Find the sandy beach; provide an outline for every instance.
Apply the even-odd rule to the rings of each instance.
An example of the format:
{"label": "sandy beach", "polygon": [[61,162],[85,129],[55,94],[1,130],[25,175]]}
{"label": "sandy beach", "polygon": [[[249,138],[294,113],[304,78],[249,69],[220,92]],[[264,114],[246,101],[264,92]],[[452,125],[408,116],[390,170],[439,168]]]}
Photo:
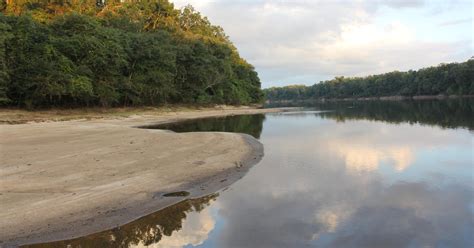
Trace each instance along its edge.
{"label": "sandy beach", "polygon": [[[125,117],[87,120],[81,119],[68,121],[31,123],[12,125],[0,125],[0,146],[1,150],[0,185],[0,246],[5,247],[73,238],[119,226],[182,200],[206,195],[228,186],[243,176],[251,166],[257,163],[263,155],[263,147],[255,138],[244,134],[211,132],[201,133],[176,133],[168,131],[135,128],[141,126],[203,117],[270,112],[280,111],[275,109],[236,108],[232,109],[208,109],[200,111],[171,112],[159,114],[141,114]],[[164,194],[186,190],[190,195],[182,197],[165,197]]]}

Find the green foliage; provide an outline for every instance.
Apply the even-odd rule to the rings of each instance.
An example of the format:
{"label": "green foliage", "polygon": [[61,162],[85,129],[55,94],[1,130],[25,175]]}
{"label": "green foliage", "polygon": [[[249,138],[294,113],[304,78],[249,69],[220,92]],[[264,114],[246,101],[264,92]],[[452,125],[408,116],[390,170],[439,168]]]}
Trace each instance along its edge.
{"label": "green foliage", "polygon": [[233,45],[220,27],[212,25],[208,20],[190,6],[178,10],[166,0],[130,1],[107,1],[106,6],[97,6],[96,1],[82,0],[47,1],[24,0],[13,3],[7,6],[0,15],[0,103],[30,108],[56,106],[112,106],[153,105],[169,103],[200,103],[245,104],[260,102],[263,98],[258,77],[253,67],[241,58]]}
{"label": "green foliage", "polygon": [[319,83],[309,87],[300,85],[283,87],[276,87],[263,90],[268,100],[275,101],[303,100],[329,98],[329,99],[362,98],[393,96],[446,95],[474,95],[474,60],[471,59],[465,62],[461,63],[440,64],[439,66],[426,68],[415,71],[402,72],[396,71],[378,75],[374,75],[366,77],[353,77],[349,78],[341,77]]}
{"label": "green foliage", "polygon": [[5,105],[11,102],[7,94],[9,79],[9,75],[7,69],[7,64],[6,58],[7,60],[6,47],[6,41],[10,39],[11,39],[12,35],[11,34],[11,26],[5,23],[0,23],[0,105]]}

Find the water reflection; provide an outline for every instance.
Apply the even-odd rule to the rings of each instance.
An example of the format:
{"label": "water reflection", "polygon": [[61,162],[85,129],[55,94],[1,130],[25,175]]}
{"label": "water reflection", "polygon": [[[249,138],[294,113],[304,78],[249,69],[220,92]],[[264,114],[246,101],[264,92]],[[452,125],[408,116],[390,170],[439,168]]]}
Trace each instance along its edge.
{"label": "water reflection", "polygon": [[213,131],[226,132],[245,133],[250,135],[256,138],[259,138],[261,134],[265,118],[265,114],[256,114],[254,115],[240,115],[228,116],[212,118],[207,118],[183,121],[176,123],[153,125],[155,126],[147,126],[144,128],[159,129],[166,129],[171,130],[175,132],[198,132]]}
{"label": "water reflection", "polygon": [[70,240],[40,244],[25,246],[34,248],[49,247],[134,247],[153,246],[158,244],[163,247],[181,247],[188,244],[195,245],[201,244],[207,237],[208,233],[214,228],[214,222],[208,210],[204,210],[218,195],[215,194],[196,199],[186,200],[120,227],[109,230],[84,237]]}
{"label": "water reflection", "polygon": [[364,144],[359,144],[354,147],[351,143],[334,141],[328,144],[329,147],[345,159],[346,167],[351,170],[358,171],[370,171],[377,170],[379,165],[383,162],[387,162],[391,164],[396,171],[404,171],[413,161],[413,152],[410,147],[402,146],[392,146],[380,148],[380,147],[375,148],[370,145]]}
{"label": "water reflection", "polygon": [[[416,123],[440,126],[444,128],[455,128],[460,127],[474,130],[474,98],[461,98],[457,99],[433,100],[415,100],[393,101],[347,101],[325,102],[286,103],[283,106],[291,105],[320,110],[333,110],[320,114],[324,118],[331,118],[340,121],[364,119],[366,120],[383,121],[393,123]],[[277,107],[281,104],[274,103],[268,107]]]}
{"label": "water reflection", "polygon": [[[121,240],[135,240],[132,244],[150,244],[161,239],[157,246],[216,247],[438,247],[474,247],[474,225],[473,150],[472,115],[467,115],[469,107],[462,107],[457,111],[450,108],[440,108],[437,115],[442,116],[438,122],[430,114],[422,113],[434,106],[427,100],[412,109],[406,105],[403,111],[414,111],[402,114],[389,109],[399,107],[395,104],[383,113],[384,103],[352,107],[342,106],[333,108],[331,112],[301,112],[297,114],[267,114],[262,129],[261,122],[256,121],[256,130],[265,148],[265,155],[260,163],[251,169],[245,177],[233,184],[229,190],[220,193],[215,202],[200,212],[193,212],[209,224],[203,225],[192,225],[194,217],[184,219],[183,211],[171,211],[162,217],[161,222],[151,221],[150,228],[122,233]],[[162,235],[142,236],[158,225],[165,225],[167,219],[178,220],[165,234],[171,240],[165,241]],[[207,125],[203,119],[199,125],[187,127],[222,127],[230,124],[217,124],[218,120],[212,118]],[[109,232],[100,243],[90,243],[99,245],[108,244]],[[203,234],[191,242],[190,234]],[[190,207],[183,207],[185,213],[191,217]],[[174,232],[184,226],[188,227],[184,233]],[[243,123],[233,130],[245,130]],[[252,118],[241,116],[232,120],[238,122],[238,118]],[[86,236],[83,241],[76,242],[89,242]],[[438,103],[447,106],[451,103]],[[188,240],[181,243],[175,240]],[[439,127],[457,127],[455,129]],[[430,125],[415,124],[420,122]],[[187,131],[184,126],[180,131]]]}
{"label": "water reflection", "polygon": [[350,121],[339,123],[331,119],[322,119],[310,114],[305,117],[300,116],[296,118],[284,115],[271,115],[267,117],[261,140],[264,144],[266,154],[262,162],[245,177],[234,185],[232,194],[223,194],[219,199],[219,217],[229,224],[221,228],[220,235],[212,236],[203,246],[215,243],[220,247],[422,247],[472,247],[473,216],[472,211],[472,135],[466,130],[449,130],[405,124],[397,125],[367,121]]}

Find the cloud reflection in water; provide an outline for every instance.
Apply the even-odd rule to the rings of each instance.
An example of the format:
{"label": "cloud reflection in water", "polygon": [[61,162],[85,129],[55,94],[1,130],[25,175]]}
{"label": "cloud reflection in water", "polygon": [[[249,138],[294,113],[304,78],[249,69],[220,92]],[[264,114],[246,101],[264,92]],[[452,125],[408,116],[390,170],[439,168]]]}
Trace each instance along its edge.
{"label": "cloud reflection in water", "polygon": [[[474,245],[472,235],[474,228],[472,206],[473,190],[469,180],[464,180],[460,175],[472,175],[472,165],[464,161],[472,161],[470,147],[472,136],[467,130],[440,129],[436,127],[404,124],[397,125],[370,121],[347,121],[342,123],[312,115],[296,116],[269,115],[266,119],[261,140],[265,146],[265,158],[245,177],[232,186],[232,190],[221,195],[218,199],[219,217],[226,223],[216,235],[212,235],[203,246],[232,247],[297,247],[301,246],[332,247],[470,247]],[[450,165],[442,162],[448,160],[459,164],[454,171]],[[434,162],[424,156],[434,153],[438,156]],[[432,177],[433,173],[438,173],[438,177]]]}
{"label": "cloud reflection in water", "polygon": [[[429,107],[434,104],[416,102],[418,111],[409,112],[391,111],[405,116],[389,115],[391,123],[383,122],[382,107],[374,103],[366,108],[369,118],[363,118],[364,111],[347,112],[306,112],[247,117],[235,122],[239,117],[190,125],[194,130],[207,131],[211,128],[219,130],[238,130],[259,137],[265,148],[265,155],[262,161],[250,170],[248,174],[225,191],[208,207],[209,198],[197,199],[194,204],[184,203],[144,218],[140,226],[129,225],[122,228],[121,237],[130,246],[147,244],[157,247],[306,247],[474,247],[474,224],[473,161],[472,152],[473,133],[464,128],[471,125],[465,112],[456,112],[455,118],[441,108],[433,112],[450,120],[440,127],[415,124],[407,124],[403,118],[409,116],[410,123],[426,120],[427,124],[433,125],[437,119],[430,115]],[[404,110],[410,109],[408,104],[403,102]],[[376,112],[371,111],[373,107],[381,108]],[[181,125],[184,132],[190,127]],[[160,231],[153,229],[159,224]],[[71,244],[81,244],[77,240]]]}

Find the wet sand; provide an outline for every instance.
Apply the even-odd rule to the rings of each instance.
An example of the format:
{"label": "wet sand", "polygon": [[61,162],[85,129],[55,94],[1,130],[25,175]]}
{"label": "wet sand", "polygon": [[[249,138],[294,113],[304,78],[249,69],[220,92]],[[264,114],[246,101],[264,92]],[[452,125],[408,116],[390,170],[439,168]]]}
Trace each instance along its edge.
{"label": "wet sand", "polygon": [[[210,132],[204,133],[176,133],[164,130],[139,129],[133,127],[197,118],[237,114],[245,114],[280,111],[277,109],[230,109],[190,112],[177,112],[160,115],[137,115],[126,118],[34,123],[14,125],[0,125],[0,152],[1,157],[0,176],[0,246],[4,247],[74,238],[121,225],[180,201],[209,194],[226,187],[242,177],[250,167],[258,162],[263,155],[263,146],[251,136],[242,134]],[[190,193],[169,197],[163,195],[184,190]]]}

